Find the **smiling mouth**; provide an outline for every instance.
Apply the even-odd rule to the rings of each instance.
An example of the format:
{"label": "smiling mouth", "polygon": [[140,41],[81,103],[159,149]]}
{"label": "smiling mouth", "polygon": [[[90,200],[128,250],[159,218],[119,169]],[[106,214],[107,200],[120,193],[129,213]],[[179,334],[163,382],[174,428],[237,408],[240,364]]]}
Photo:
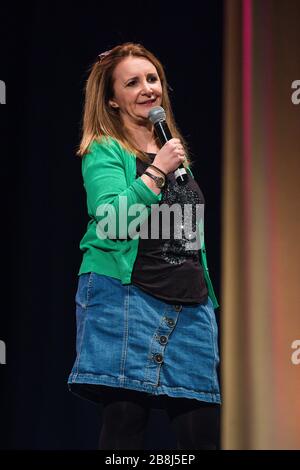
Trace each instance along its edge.
{"label": "smiling mouth", "polygon": [[142,103],[138,103],[141,104],[143,105],[144,104],[150,104],[155,102],[156,101],[156,97],[155,99],[149,100]]}

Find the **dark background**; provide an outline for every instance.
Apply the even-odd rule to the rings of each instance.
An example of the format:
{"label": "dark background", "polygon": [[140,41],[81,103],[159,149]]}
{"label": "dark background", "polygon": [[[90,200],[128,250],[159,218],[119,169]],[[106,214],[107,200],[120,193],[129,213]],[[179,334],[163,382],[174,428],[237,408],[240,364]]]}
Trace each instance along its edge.
{"label": "dark background", "polygon": [[[190,145],[194,162],[193,171],[206,199],[205,232],[209,268],[219,303],[221,299],[220,284],[221,262],[222,88],[222,0],[212,0],[198,4],[167,7],[165,2],[126,3],[122,8],[114,2],[33,2],[16,5],[12,3],[1,6],[1,26],[0,79],[6,82],[6,105],[0,106],[2,182],[1,186],[2,286],[0,328],[0,340],[5,341],[7,350],[7,365],[0,365],[0,449],[96,449],[102,414],[93,404],[73,396],[67,389],[67,379],[75,358],[75,295],[77,284],[77,273],[81,260],[79,245],[88,221],[79,160],[75,153],[80,137],[80,125],[83,102],[83,90],[88,68],[100,53],[120,43],[129,41],[140,42],[160,59],[164,66],[169,84],[172,88],[171,99],[177,123]],[[163,411],[153,410],[147,437],[149,448],[165,449],[174,447],[174,436]],[[216,311],[218,322],[221,308]]]}

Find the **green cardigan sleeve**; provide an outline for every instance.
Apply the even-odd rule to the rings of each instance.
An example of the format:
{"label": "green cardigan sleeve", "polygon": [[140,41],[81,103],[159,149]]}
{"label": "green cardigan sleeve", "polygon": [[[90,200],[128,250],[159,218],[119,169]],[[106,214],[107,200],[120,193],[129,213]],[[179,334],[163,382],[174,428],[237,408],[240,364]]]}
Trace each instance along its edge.
{"label": "green cardigan sleeve", "polygon": [[[139,221],[143,221],[149,216],[151,204],[158,204],[162,197],[161,193],[158,195],[149,188],[140,177],[135,180],[135,174],[129,169],[133,166],[126,164],[126,158],[133,158],[135,157],[123,151],[120,145],[113,141],[98,142],[94,141],[90,148],[90,152],[83,156],[82,165],[82,172],[84,185],[87,195],[88,214],[98,222],[106,220],[109,238],[127,238],[129,235],[128,228],[132,221],[136,218],[138,213]],[[138,212],[126,212],[134,205],[139,205],[134,207]]]}

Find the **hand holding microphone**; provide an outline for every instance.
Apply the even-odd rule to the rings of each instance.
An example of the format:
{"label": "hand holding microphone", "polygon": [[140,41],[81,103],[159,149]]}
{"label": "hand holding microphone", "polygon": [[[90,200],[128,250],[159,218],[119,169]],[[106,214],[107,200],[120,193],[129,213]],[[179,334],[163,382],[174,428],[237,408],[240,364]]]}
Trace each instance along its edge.
{"label": "hand holding microphone", "polygon": [[173,138],[166,142],[163,146],[158,152],[153,162],[153,164],[160,168],[163,172],[167,174],[174,171],[178,169],[179,165],[183,162],[185,158],[184,149],[180,141],[181,140],[177,138]]}
{"label": "hand holding microphone", "polygon": [[157,154],[154,160],[153,164],[159,167],[166,173],[174,171],[176,182],[180,185],[185,185],[188,181],[188,175],[185,168],[182,164],[185,158],[183,146],[178,138],[172,138],[172,136],[166,121],[166,115],[164,110],[161,106],[150,108],[148,117],[154,125],[155,132],[163,146]]}

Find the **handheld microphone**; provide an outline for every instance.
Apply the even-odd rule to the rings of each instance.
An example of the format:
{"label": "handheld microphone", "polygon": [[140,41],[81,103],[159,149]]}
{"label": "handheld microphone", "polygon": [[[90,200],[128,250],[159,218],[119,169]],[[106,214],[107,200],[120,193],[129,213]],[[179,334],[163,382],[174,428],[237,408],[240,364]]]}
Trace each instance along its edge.
{"label": "handheld microphone", "polygon": [[[160,142],[163,145],[168,141],[172,139],[172,136],[166,121],[166,116],[165,112],[163,108],[159,106],[150,109],[148,116],[149,120],[153,123],[155,131]],[[181,163],[174,173],[178,185],[185,185],[188,181],[188,175],[185,168],[183,164]]]}

